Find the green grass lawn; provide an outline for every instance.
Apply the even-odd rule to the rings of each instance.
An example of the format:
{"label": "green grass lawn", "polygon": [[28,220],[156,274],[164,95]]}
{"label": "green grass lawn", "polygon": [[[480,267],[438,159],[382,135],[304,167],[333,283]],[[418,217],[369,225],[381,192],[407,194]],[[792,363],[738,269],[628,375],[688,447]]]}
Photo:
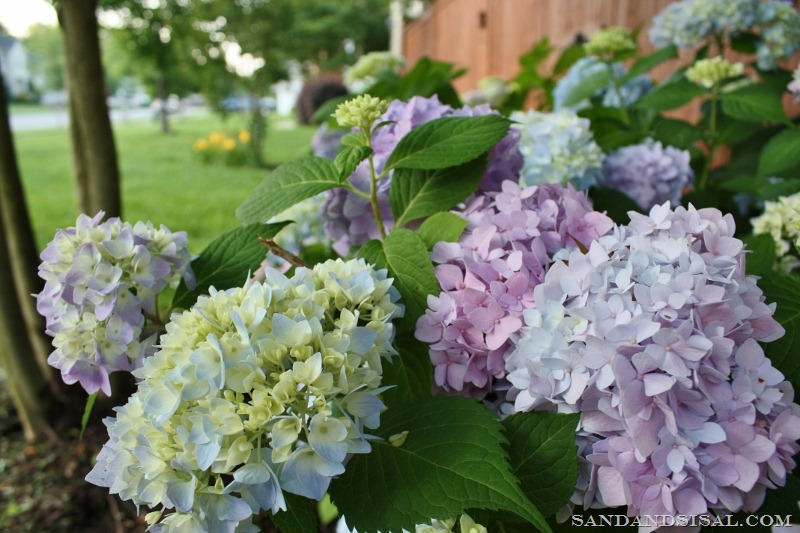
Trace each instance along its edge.
{"label": "green grass lawn", "polygon": [[34,114],[39,113],[46,113],[60,110],[58,109],[60,108],[44,106],[36,103],[25,103],[13,102],[9,104],[9,111],[10,115]]}
{"label": "green grass lawn", "polygon": [[[214,131],[237,132],[245,120],[235,117],[224,124],[215,116],[177,119],[173,125],[173,133],[165,135],[159,132],[157,124],[149,122],[127,123],[114,127],[122,174],[123,218],[128,221],[149,220],[156,224],[163,224],[173,231],[183,230],[188,232],[191,252],[198,253],[212,240],[223,232],[239,225],[233,211],[264,177],[267,171],[251,167],[231,168],[220,165],[203,165],[192,151],[192,143]],[[71,156],[67,129],[20,132],[15,134],[17,154],[38,246],[41,250],[51,239],[57,228],[74,225],[77,212],[71,169]],[[271,128],[268,132],[265,154],[268,163],[277,164],[308,153],[313,127],[297,127],[290,129]]]}

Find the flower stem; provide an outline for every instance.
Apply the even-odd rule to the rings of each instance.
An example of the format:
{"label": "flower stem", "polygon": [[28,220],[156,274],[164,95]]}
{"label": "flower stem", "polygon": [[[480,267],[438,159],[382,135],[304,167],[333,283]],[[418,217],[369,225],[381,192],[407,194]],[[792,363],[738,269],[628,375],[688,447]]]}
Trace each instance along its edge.
{"label": "flower stem", "polygon": [[630,125],[630,117],[622,95],[621,88],[618,80],[615,80],[615,75],[612,62],[609,60],[605,62],[609,72],[609,78],[612,83],[613,88],[618,100],[618,106],[622,113],[623,119],[626,125]]}
{"label": "flower stem", "polygon": [[311,268],[308,264],[299,257],[278,245],[273,239],[267,239],[262,236],[259,236],[259,241],[263,244],[275,255],[285,260],[293,266]]}
{"label": "flower stem", "polygon": [[[381,214],[377,194],[377,182],[384,176],[385,172],[378,176],[376,173],[373,154],[369,154],[368,158],[370,173],[370,201],[378,229],[382,240],[386,239],[386,233]],[[371,148],[371,138],[369,134],[365,132],[365,136]]]}
{"label": "flower stem", "polygon": [[717,147],[717,133],[716,129],[717,125],[718,87],[715,85],[712,89],[710,97],[710,114],[707,145],[708,149],[700,178],[698,182],[697,189],[700,191],[704,190],[707,184],[710,171],[713,160]]}

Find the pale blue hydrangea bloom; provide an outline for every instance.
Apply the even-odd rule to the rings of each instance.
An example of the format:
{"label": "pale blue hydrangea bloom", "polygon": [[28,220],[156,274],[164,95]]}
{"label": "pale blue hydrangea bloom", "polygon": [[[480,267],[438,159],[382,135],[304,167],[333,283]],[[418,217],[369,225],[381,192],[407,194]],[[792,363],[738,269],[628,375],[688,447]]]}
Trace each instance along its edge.
{"label": "pale blue hydrangea bloom", "polygon": [[160,343],[160,351],[133,374],[140,380],[137,391],[114,417],[105,420],[110,436],[87,479],[136,504],[158,509],[147,516],[152,530],[164,532],[207,531],[252,531],[251,517],[266,509],[274,513],[286,508],[283,490],[318,500],[323,497],[333,476],[343,473],[347,455],[370,452],[367,430],[377,428],[384,405],[379,398],[383,359],[396,353],[391,344],[395,333],[392,320],[403,316],[404,310],[385,270],[376,271],[362,260],[336,260],[317,265],[313,270],[298,268],[292,279],[268,268],[265,283],[250,281],[243,287],[220,291],[212,289],[189,310],[173,316]]}
{"label": "pale blue hydrangea bloom", "polygon": [[[589,107],[590,103],[587,99],[568,106],[565,103],[571,92],[588,78],[609,68],[606,63],[594,57],[585,57],[578,60],[557,83],[553,91],[553,107],[556,112],[565,109],[571,109],[577,111]],[[617,91],[613,87],[614,82],[626,74],[627,70],[622,63],[614,63],[611,67],[611,79],[609,84],[595,92],[594,97],[601,98],[603,107],[615,107],[630,106],[640,99],[652,86],[652,81],[649,76],[645,75],[636,76],[624,84]]]}
{"label": "pale blue hydrangea bloom", "polygon": [[760,14],[761,38],[757,46],[757,55],[758,67],[762,69],[772,69],[776,68],[778,60],[791,56],[800,49],[800,14],[792,4],[776,0],[769,0],[761,4]]}
{"label": "pale blue hydrangea bloom", "polygon": [[577,116],[574,111],[568,110],[551,113],[545,113],[532,110],[524,113],[515,111],[510,118],[516,122],[511,127],[521,132],[519,149],[524,158],[524,164],[520,174],[522,183],[526,185],[536,185],[544,183],[558,183],[564,185],[570,182],[580,189],[585,189],[595,182],[602,163],[603,153],[595,141],[589,127],[589,120]]}
{"label": "pale blue hydrangea bloom", "polygon": [[758,22],[760,0],[684,0],[669,5],[654,17],[649,35],[650,41],[655,47],[663,47],[672,44],[682,49],[689,49],[698,45],[711,36],[726,31],[734,35],[749,28]]}

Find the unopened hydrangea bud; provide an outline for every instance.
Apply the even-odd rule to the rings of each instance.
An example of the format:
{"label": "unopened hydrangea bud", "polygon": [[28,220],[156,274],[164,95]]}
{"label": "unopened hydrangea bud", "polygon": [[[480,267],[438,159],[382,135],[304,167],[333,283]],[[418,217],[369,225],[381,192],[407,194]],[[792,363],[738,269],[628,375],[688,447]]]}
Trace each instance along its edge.
{"label": "unopened hydrangea bud", "polygon": [[744,71],[743,63],[731,63],[719,56],[711,58],[699,60],[686,71],[686,77],[689,81],[706,88],[711,88],[717,85],[724,80],[730,78],[742,75]]}
{"label": "unopened hydrangea bud", "polygon": [[358,127],[365,131],[369,130],[372,124],[376,120],[387,110],[389,103],[379,98],[368,95],[360,95],[339,105],[334,112],[334,116],[341,127]]}
{"label": "unopened hydrangea bud", "polygon": [[603,57],[612,56],[617,54],[636,50],[636,45],[631,33],[628,29],[620,27],[611,27],[599,30],[592,34],[584,47],[586,54]]}

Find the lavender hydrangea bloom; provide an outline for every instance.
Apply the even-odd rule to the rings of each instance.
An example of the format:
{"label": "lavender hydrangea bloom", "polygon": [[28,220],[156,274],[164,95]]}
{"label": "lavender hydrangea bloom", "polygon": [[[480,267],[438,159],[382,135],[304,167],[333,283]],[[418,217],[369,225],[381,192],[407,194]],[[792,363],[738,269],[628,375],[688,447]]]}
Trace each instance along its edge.
{"label": "lavender hydrangea bloom", "polygon": [[322,157],[333,160],[341,144],[342,137],[348,132],[342,129],[331,129],[327,123],[322,123],[315,132],[311,142],[312,151],[315,156]]}
{"label": "lavender hydrangea bloom", "polygon": [[[413,97],[409,102],[393,101],[377,122],[391,122],[375,131],[372,140],[376,173],[380,173],[391,153],[403,137],[415,128],[436,118],[462,116],[480,116],[496,112],[486,105],[456,109],[442,103],[434,96],[429,98]],[[325,232],[332,239],[334,249],[341,255],[346,255],[352,246],[359,246],[371,239],[378,238],[379,234],[370,203],[367,199],[342,189],[334,189],[326,192],[326,199],[319,211],[325,222]],[[518,132],[510,131],[508,135],[489,152],[487,169],[480,187],[482,191],[499,190],[502,180],[511,179],[516,180],[523,161],[517,147]],[[389,193],[393,171],[378,183],[377,192],[380,209],[385,228],[389,231],[393,225],[393,217],[390,206]],[[365,192],[369,192],[370,182],[369,166],[365,160],[348,179],[356,187]]]}
{"label": "lavender hydrangea bloom", "polygon": [[[553,91],[553,107],[555,111],[570,109],[576,111],[589,107],[590,103],[587,99],[568,106],[564,103],[571,92],[588,78],[609,68],[605,63],[594,57],[584,57],[575,62],[565,75],[557,83]],[[652,80],[646,75],[636,76],[621,86],[618,91],[610,84],[624,76],[627,70],[622,63],[614,63],[611,68],[612,73],[609,85],[598,90],[594,96],[602,99],[603,107],[615,107],[630,106],[640,99],[652,86]]]}
{"label": "lavender hydrangea bloom", "polygon": [[46,283],[41,293],[37,295],[37,309],[46,319],[47,333],[52,336],[55,349],[47,361],[60,371],[66,384],[79,382],[90,395],[100,390],[110,395],[109,373],[116,371],[128,371],[140,365],[143,358],[155,352],[153,337],[143,338],[144,317],[142,312],[155,313],[155,297],[168,286],[176,287],[182,277],[190,287],[194,285],[185,231],[173,233],[163,226],[157,229],[150,223],[137,222],[134,226],[114,218],[101,223],[104,213],[100,212],[93,218],[80,214],[75,227],[60,230],[42,253],[39,275]]}
{"label": "lavender hydrangea bloom", "polygon": [[602,151],[593,138],[588,119],[578,117],[574,111],[568,110],[552,113],[545,113],[532,110],[524,113],[515,111],[510,118],[518,123],[511,126],[521,132],[519,148],[524,158],[524,165],[521,171],[521,180],[524,184],[557,183],[564,185],[571,183],[581,190],[586,189],[594,183],[601,166],[603,155]]}
{"label": "lavender hydrangea bloom", "polygon": [[602,172],[598,180],[599,184],[625,193],[645,210],[668,201],[679,205],[683,190],[693,182],[694,175],[690,165],[690,153],[670,146],[663,147],[661,143],[649,140],[641,144],[624,147],[607,156],[603,163]]}
{"label": "lavender hydrangea bloom", "polygon": [[724,32],[734,35],[749,28],[758,22],[760,0],[684,0],[669,5],[654,17],[649,35],[650,41],[655,47],[663,47],[672,44],[682,49],[689,49],[698,45],[710,36]]}
{"label": "lavender hydrangea bloom", "polygon": [[757,341],[771,341],[783,336],[783,328],[773,319],[774,305],[768,307],[754,277],[745,276],[744,243],[734,237],[734,219],[714,209],[675,208],[666,203],[652,207],[649,216],[631,212],[631,222],[596,240],[586,252],[573,251],[565,261],[554,264],[533,292],[535,308],[525,311],[525,324],[506,363],[515,410],[548,409],[582,414],[577,437],[583,469],[571,503],[591,508],[628,505],[628,515],[697,515],[709,512],[755,511],[762,503],[767,487],[782,486],[795,463],[792,458],[800,449],[800,406],[795,404],[793,387],[765,356]]}
{"label": "lavender hydrangea bloom", "polygon": [[533,288],[542,281],[554,254],[566,248],[573,249],[579,244],[588,244],[612,228],[611,219],[593,210],[585,194],[553,183],[523,188],[509,179],[502,184],[502,191],[475,197],[464,213],[470,224],[458,243],[439,243],[433,248],[432,259],[439,264],[435,271],[442,289],[438,297],[429,296],[429,310],[417,321],[416,338],[430,344],[430,356],[435,369],[435,384],[443,391],[478,397],[503,388],[502,379],[506,374],[504,357],[510,345],[510,339],[521,328],[523,312],[533,306]]}

